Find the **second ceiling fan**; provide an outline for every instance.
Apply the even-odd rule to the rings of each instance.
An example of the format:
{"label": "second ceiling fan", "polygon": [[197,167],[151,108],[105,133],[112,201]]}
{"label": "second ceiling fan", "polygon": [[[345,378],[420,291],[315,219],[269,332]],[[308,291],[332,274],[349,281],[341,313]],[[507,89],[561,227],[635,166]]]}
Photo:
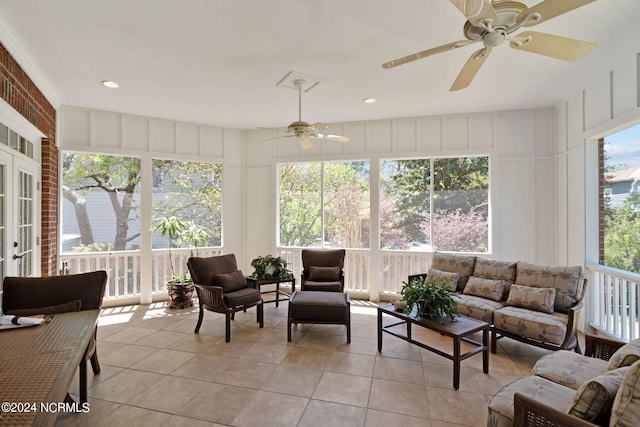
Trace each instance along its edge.
{"label": "second ceiling fan", "polygon": [[302,89],[305,85],[306,81],[302,79],[297,79],[292,82],[298,91],[299,105],[299,113],[298,120],[293,122],[285,129],[278,129],[278,131],[286,132],[287,134],[261,141],[259,143],[264,143],[285,138],[296,137],[302,148],[307,150],[313,147],[311,139],[320,139],[346,143],[350,138],[346,136],[323,133],[329,126],[324,123],[318,123],[312,124],[302,121],[301,115],[302,101]]}
{"label": "second ceiling fan", "polygon": [[586,55],[594,48],[595,44],[555,35],[531,31],[526,31],[513,36],[512,33],[523,27],[533,26],[587,4],[596,0],[545,0],[528,9],[524,3],[502,0],[450,0],[467,18],[463,31],[466,39],[419,52],[384,63],[383,68],[391,68],[429,56],[480,42],[485,46],[472,54],[458,75],[449,91],[455,91],[465,88],[469,85],[493,49],[506,41],[510,42],[510,47],[567,61],[575,61]]}

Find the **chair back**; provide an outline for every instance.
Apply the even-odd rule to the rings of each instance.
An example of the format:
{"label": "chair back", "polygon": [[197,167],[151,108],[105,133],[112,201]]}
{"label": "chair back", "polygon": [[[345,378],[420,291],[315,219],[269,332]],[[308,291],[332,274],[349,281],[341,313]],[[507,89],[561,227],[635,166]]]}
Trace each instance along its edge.
{"label": "chair back", "polygon": [[308,277],[310,266],[327,267],[333,267],[338,266],[342,272],[344,266],[344,261],[346,254],[346,249],[327,249],[323,250],[311,249],[303,249],[301,254],[303,267],[303,276]]}
{"label": "chair back", "polygon": [[216,278],[216,274],[232,273],[238,270],[235,255],[233,254],[222,255],[209,257],[193,257],[189,258],[187,264],[191,277],[196,284],[209,285],[218,285]]}
{"label": "chair back", "polygon": [[107,280],[107,271],[98,271],[60,276],[40,277],[5,277],[3,283],[3,293],[2,304],[3,314],[14,310],[35,309],[39,308],[64,305],[77,300],[81,301],[81,310],[98,309],[102,307],[102,302],[105,292]]}

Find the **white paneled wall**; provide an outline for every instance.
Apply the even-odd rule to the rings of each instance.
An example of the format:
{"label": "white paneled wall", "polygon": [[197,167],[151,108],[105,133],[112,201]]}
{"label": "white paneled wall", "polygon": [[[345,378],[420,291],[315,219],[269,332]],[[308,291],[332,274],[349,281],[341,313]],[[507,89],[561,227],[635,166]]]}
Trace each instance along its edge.
{"label": "white paneled wall", "polygon": [[[435,117],[424,117],[339,124],[332,126],[332,132],[348,135],[351,139],[346,145],[314,140],[314,148],[304,152],[295,141],[287,140],[260,145],[258,141],[274,136],[272,131],[257,130],[245,132],[246,206],[259,205],[259,209],[249,208],[246,212],[246,259],[266,253],[275,253],[276,200],[275,185],[278,163],[314,160],[366,159],[377,162],[381,159],[432,156],[473,155],[489,155],[492,181],[491,208],[494,217],[492,230],[493,256],[500,259],[517,259],[552,264],[556,262],[556,195],[554,151],[556,114],[554,108],[530,110]],[[372,189],[372,197],[376,197],[377,189]]]}

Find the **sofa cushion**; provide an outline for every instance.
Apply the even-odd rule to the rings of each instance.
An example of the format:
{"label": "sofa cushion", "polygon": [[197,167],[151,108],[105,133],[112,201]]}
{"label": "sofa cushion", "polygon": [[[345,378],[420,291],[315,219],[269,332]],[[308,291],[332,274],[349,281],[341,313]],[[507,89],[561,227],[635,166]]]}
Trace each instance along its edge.
{"label": "sofa cushion", "polygon": [[626,427],[638,425],[638,420],[640,420],[640,361],[636,361],[631,366],[624,378],[616,395],[613,403],[609,426],[612,427]]}
{"label": "sofa cushion", "polygon": [[495,280],[505,280],[504,300],[507,297],[511,284],[515,282],[516,274],[516,268],[517,264],[516,262],[492,260],[477,257],[472,276]]}
{"label": "sofa cushion", "polygon": [[640,339],[636,339],[626,344],[621,347],[613,354],[609,360],[608,365],[608,369],[614,369],[625,366],[629,366],[633,364],[638,360],[640,360]]}
{"label": "sofa cushion", "polygon": [[531,375],[517,380],[504,387],[493,396],[489,402],[488,407],[488,413],[487,426],[498,427],[513,427],[514,407],[514,396],[516,392],[521,393],[538,401],[561,411],[565,412],[573,397],[573,393],[567,392],[568,388],[543,378]]}
{"label": "sofa cushion", "polygon": [[552,288],[556,289],[554,312],[568,313],[569,308],[573,306],[581,296],[584,276],[583,278],[582,266],[562,266],[554,267],[539,265],[523,262],[517,262],[517,271],[515,283],[522,285],[544,288]]}
{"label": "sofa cushion", "polygon": [[476,260],[476,257],[471,255],[451,254],[439,252],[435,252],[433,256],[431,267],[438,270],[457,273],[460,275],[458,283],[457,290],[462,292],[467,283],[468,279],[473,273]]}
{"label": "sofa cushion", "polygon": [[511,288],[505,305],[525,308],[546,313],[553,313],[556,290],[553,288],[540,288],[529,286],[524,286],[515,284],[511,286]]}
{"label": "sofa cushion", "polygon": [[576,390],[584,383],[607,371],[607,361],[593,357],[589,357],[567,350],[557,350],[542,357],[537,361],[532,370],[532,374],[546,378],[552,381],[570,388]]}
{"label": "sofa cushion", "polygon": [[448,272],[439,270],[434,268],[429,268],[427,276],[425,280],[427,282],[434,280],[439,282],[444,281],[445,284],[451,288],[451,290],[456,290],[460,277],[461,276],[457,273]]}
{"label": "sofa cushion", "polygon": [[469,317],[488,322],[489,324],[493,324],[493,315],[494,311],[504,307],[504,301],[495,301],[482,297],[464,294],[456,294],[454,297],[458,303],[456,310],[458,314]]}
{"label": "sofa cushion", "polygon": [[582,419],[599,424],[609,419],[614,399],[625,376],[630,367],[624,367],[608,371],[584,383],[576,392],[571,403],[568,408],[568,413]]}
{"label": "sofa cushion", "polygon": [[340,267],[336,266],[322,267],[324,266],[309,266],[309,275],[308,280],[315,281],[338,281],[340,273]]}
{"label": "sofa cushion", "polygon": [[506,306],[503,308],[499,309],[494,312],[494,326],[498,329],[520,336],[548,343],[562,345],[566,332],[568,319],[568,315],[561,313],[554,313],[550,314],[512,306]]}
{"label": "sofa cushion", "polygon": [[505,287],[505,280],[498,280],[488,279],[472,276],[471,276],[468,281],[463,293],[467,295],[472,295],[487,298],[495,301],[499,301],[502,299]]}
{"label": "sofa cushion", "polygon": [[215,280],[224,290],[224,292],[232,292],[247,287],[247,282],[246,278],[240,270],[230,273],[223,273],[215,275]]}

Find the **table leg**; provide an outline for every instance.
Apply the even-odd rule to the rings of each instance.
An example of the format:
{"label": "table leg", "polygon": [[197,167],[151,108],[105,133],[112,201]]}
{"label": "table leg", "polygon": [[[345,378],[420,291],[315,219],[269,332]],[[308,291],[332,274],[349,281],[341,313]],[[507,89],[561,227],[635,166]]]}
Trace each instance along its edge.
{"label": "table leg", "polygon": [[276,282],[276,304],[275,302],[276,307],[279,307],[280,292],[279,288],[280,282]]}
{"label": "table leg", "polygon": [[378,352],[381,352],[382,348],[382,332],[383,334],[382,327],[383,329],[382,322],[382,311],[378,309]]}
{"label": "table leg", "polygon": [[460,351],[461,337],[455,337],[453,341],[454,341],[453,361],[454,367],[454,374],[453,385],[456,390],[459,388],[460,376]]}
{"label": "table leg", "polygon": [[483,353],[483,371],[486,375],[489,371],[489,330],[490,329],[486,328],[483,331],[483,344],[484,348]]}

